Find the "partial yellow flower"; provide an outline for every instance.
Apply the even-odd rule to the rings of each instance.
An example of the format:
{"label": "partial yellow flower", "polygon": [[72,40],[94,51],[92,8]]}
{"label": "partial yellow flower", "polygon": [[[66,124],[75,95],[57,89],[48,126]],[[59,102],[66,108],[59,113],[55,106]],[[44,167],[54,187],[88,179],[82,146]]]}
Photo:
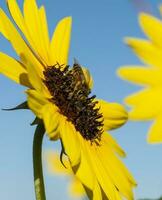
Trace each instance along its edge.
{"label": "partial yellow flower", "polygon": [[[124,101],[132,108],[129,114],[130,119],[135,120],[153,120],[154,122],[149,131],[147,139],[149,143],[157,143],[162,142],[162,61],[161,57],[162,53],[162,20],[154,17],[148,14],[142,13],[139,16],[139,22],[142,29],[148,38],[148,39],[125,38],[126,43],[132,48],[135,53],[146,65],[144,66],[124,66],[118,69],[118,73],[120,77],[133,83],[142,86],[142,89],[138,92],[132,95],[128,96]],[[162,7],[159,8],[162,14]]]}
{"label": "partial yellow flower", "polygon": [[46,160],[48,171],[52,174],[57,175],[68,176],[66,177],[70,178],[69,190],[69,194],[74,197],[78,197],[82,198],[82,197],[86,196],[86,192],[85,192],[84,188],[81,183],[76,177],[74,174],[69,161],[65,158],[63,161],[65,168],[63,165],[60,160],[60,157],[58,152],[53,151],[49,151],[47,152],[46,153]]}
{"label": "partial yellow flower", "polygon": [[24,0],[23,14],[15,0],[7,0],[8,7],[12,17],[21,32],[21,35],[2,9],[0,9],[0,32],[9,40],[20,59],[17,60],[3,53],[0,53],[0,72],[11,79],[18,83],[28,87],[26,92],[27,96],[28,106],[38,118],[43,120],[47,134],[51,140],[60,140],[62,145],[62,151],[67,155],[73,170],[76,176],[84,186],[89,197],[94,200],[104,199],[105,197],[110,200],[125,198],[129,199],[133,199],[133,194],[132,189],[136,184],[132,176],[124,165],[117,156],[125,157],[125,153],[111,136],[107,131],[122,126],[127,120],[127,113],[123,107],[116,103],[108,103],[102,100],[96,100],[96,96],[90,96],[93,83],[92,78],[87,69],[81,67],[76,61],[72,67],[68,67],[68,58],[71,30],[71,25],[72,21],[71,17],[66,17],[59,22],[51,40],[48,35],[48,29],[45,11],[43,5],[39,8],[34,0]]}

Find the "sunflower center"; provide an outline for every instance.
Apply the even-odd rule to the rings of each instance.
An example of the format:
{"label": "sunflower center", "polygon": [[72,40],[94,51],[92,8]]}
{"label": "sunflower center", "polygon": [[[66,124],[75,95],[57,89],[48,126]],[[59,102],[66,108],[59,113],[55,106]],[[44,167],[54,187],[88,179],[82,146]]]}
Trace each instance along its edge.
{"label": "sunflower center", "polygon": [[82,136],[87,140],[93,141],[100,140],[103,131],[102,126],[103,128],[102,114],[99,113],[99,108],[95,108],[95,105],[99,102],[95,101],[96,95],[90,96],[91,91],[87,83],[82,69],[79,64],[74,64],[71,69],[68,65],[62,69],[62,65],[61,67],[58,63],[57,65],[46,68],[44,72],[44,78],[45,76],[44,82],[48,89],[52,97],[50,100],[59,108],[61,114],[67,117],[67,119],[73,123],[77,131],[79,131]]}

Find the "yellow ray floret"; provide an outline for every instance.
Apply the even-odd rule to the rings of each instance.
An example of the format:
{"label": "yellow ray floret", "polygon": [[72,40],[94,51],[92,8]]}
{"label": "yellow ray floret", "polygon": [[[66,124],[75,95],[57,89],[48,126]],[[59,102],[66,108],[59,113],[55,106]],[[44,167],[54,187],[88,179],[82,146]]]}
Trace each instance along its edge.
{"label": "yellow ray floret", "polygon": [[[14,59],[3,53],[0,53],[0,72],[17,83],[27,87],[26,92],[28,105],[37,118],[41,119],[44,124],[47,134],[50,140],[60,140],[62,147],[62,151],[67,157],[71,171],[80,182],[78,183],[83,185],[86,193],[90,199],[96,200],[103,199],[116,200],[124,198],[129,199],[133,199],[133,188],[136,184],[133,178],[125,166],[118,157],[125,157],[125,153],[107,131],[118,128],[126,123],[128,116],[124,107],[117,103],[109,103],[105,101],[96,99],[96,95],[91,95],[91,90],[93,86],[93,80],[88,70],[75,62],[72,67],[68,66],[68,58],[71,34],[72,18],[68,17],[63,18],[57,25],[51,40],[49,37],[45,8],[42,6],[38,7],[35,0],[24,0],[23,13],[15,0],[8,0],[7,3],[10,13],[17,26],[14,25],[1,8],[0,11],[0,31],[3,35],[11,44],[18,56],[19,60]],[[71,190],[77,191],[77,184],[74,180]]]}
{"label": "yellow ray floret", "polygon": [[162,109],[162,63],[161,59],[162,51],[162,21],[148,14],[142,13],[139,16],[139,22],[142,29],[146,35],[148,39],[146,40],[142,39],[130,38],[125,39],[126,43],[130,46],[135,53],[147,66],[125,66],[121,67],[118,71],[118,75],[122,78],[131,82],[138,85],[143,86],[143,88],[138,92],[132,95],[128,96],[125,100],[126,103],[131,106],[131,110],[129,114],[130,119],[135,120],[154,120],[153,124],[149,131],[148,137],[147,139],[149,143],[157,143],[162,142],[162,127],[161,123]]}

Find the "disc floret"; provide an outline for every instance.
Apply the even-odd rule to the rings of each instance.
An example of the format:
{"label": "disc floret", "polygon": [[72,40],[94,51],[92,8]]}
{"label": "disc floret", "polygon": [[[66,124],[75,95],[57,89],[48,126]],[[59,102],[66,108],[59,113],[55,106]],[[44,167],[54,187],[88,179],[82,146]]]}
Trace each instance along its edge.
{"label": "disc floret", "polygon": [[86,140],[94,141],[95,139],[100,140],[103,129],[102,130],[103,124],[103,116],[99,112],[99,108],[96,108],[97,101],[95,100],[96,96],[90,96],[91,91],[86,81],[83,70],[79,64],[74,63],[73,67],[71,69],[68,65],[63,67],[57,63],[57,65],[48,67],[44,71],[44,82],[48,89],[52,97],[50,100],[52,102],[59,108],[60,113],[67,117],[67,120],[72,122],[76,129]]}

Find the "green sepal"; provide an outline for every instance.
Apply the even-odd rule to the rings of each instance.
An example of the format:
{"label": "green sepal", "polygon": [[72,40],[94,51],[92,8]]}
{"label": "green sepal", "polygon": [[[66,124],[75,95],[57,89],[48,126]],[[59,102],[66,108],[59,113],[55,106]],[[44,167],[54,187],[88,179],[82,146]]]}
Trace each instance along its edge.
{"label": "green sepal", "polygon": [[60,138],[61,144],[62,149],[61,147],[60,160],[61,164],[66,168],[67,168],[64,163],[63,160],[63,155],[68,155],[66,153],[61,139]]}
{"label": "green sepal", "polygon": [[43,123],[42,120],[37,117],[35,117],[35,118],[31,124],[30,125],[32,126],[37,125],[41,123]]}
{"label": "green sepal", "polygon": [[13,108],[7,109],[1,109],[4,111],[11,111],[25,109],[29,109],[27,102],[28,101],[26,101],[22,103]]}

